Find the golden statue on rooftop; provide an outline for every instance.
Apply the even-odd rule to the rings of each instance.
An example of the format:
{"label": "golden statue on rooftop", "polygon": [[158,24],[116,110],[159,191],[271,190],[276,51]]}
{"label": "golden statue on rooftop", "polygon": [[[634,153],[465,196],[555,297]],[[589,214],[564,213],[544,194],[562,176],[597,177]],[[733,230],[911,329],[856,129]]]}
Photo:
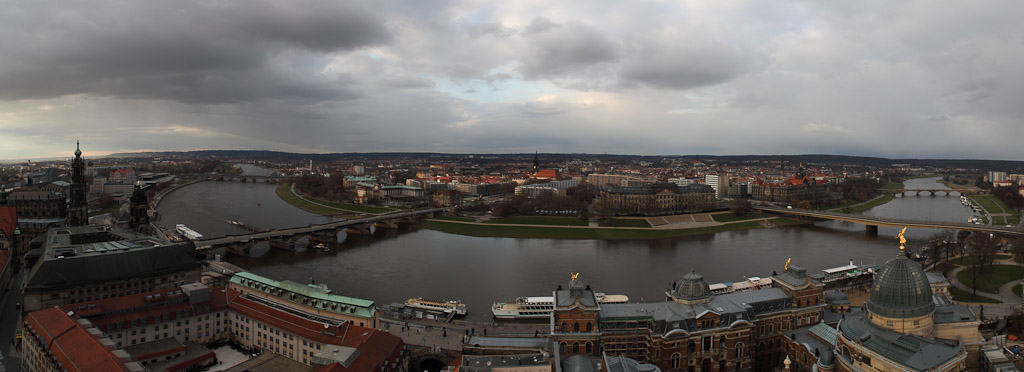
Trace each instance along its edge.
{"label": "golden statue on rooftop", "polygon": [[898,237],[900,242],[900,252],[903,252],[905,249],[906,240],[904,236],[904,234],[908,227],[904,227],[899,233]]}
{"label": "golden statue on rooftop", "polygon": [[578,272],[574,274],[573,273],[569,273],[571,274],[571,280],[576,281],[579,275],[579,272]]}
{"label": "golden statue on rooftop", "polygon": [[788,272],[791,260],[791,258],[788,258],[785,265],[784,272]]}

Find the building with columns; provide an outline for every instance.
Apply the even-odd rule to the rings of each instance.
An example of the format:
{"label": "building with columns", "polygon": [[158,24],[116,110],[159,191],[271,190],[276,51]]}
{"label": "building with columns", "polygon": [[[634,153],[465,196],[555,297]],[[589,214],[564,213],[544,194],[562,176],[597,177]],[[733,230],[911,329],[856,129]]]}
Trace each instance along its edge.
{"label": "building with columns", "polygon": [[933,282],[920,266],[902,253],[885,263],[876,275],[870,291],[869,299],[864,308],[850,308],[839,303],[846,297],[828,295],[829,309],[826,314],[839,310],[844,312],[832,317],[838,319],[836,325],[821,323],[788,332],[786,350],[792,362],[791,371],[837,371],[841,372],[864,371],[962,371],[977,368],[980,362],[982,339],[978,328],[980,322],[970,309],[963,305],[955,304],[943,293],[933,293]]}
{"label": "building with columns", "polygon": [[820,322],[824,310],[823,285],[806,274],[806,270],[794,265],[781,274],[772,276],[775,287],[758,290],[715,295],[702,275],[695,272],[684,274],[666,293],[666,300],[661,302],[612,304],[598,302],[593,291],[578,280],[570,281],[568,289],[560,288],[554,292],[555,305],[551,322],[551,336],[556,352],[564,358],[580,355],[592,356],[605,355],[623,356],[639,362],[653,365],[664,371],[708,372],[769,370],[782,364],[784,332]]}

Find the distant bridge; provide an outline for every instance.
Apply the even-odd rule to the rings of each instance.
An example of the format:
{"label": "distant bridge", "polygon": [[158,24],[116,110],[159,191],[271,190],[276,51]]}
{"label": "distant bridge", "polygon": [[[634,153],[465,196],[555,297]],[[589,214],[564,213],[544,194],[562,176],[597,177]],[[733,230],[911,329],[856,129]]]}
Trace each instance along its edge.
{"label": "distant bridge", "polygon": [[918,196],[925,192],[930,193],[930,195],[936,195],[936,193],[943,193],[947,196],[954,192],[959,193],[962,195],[967,195],[973,192],[965,190],[949,189],[904,189],[888,189],[888,191],[899,194],[905,196],[906,194],[911,192]]}
{"label": "distant bridge", "polygon": [[259,183],[281,183],[289,178],[286,176],[277,176],[245,175],[246,176],[238,175],[233,176],[231,175],[225,175],[227,176],[210,177],[206,178],[209,180],[238,182]]}
{"label": "distant bridge", "polygon": [[451,208],[434,208],[428,209],[377,215],[358,219],[338,221],[301,227],[270,230],[194,241],[197,251],[204,251],[224,246],[231,253],[244,254],[254,245],[260,242],[269,241],[271,247],[289,250],[293,250],[294,243],[303,237],[309,237],[310,241],[328,243],[336,242],[336,235],[344,230],[351,234],[360,234],[367,235],[371,233],[371,225],[380,228],[396,228],[399,223],[416,223],[421,218],[430,217],[437,213],[448,212]]}
{"label": "distant bridge", "polygon": [[905,227],[960,230],[1017,235],[1024,235],[1024,230],[1016,227],[1008,227],[967,223],[961,223],[919,220],[893,219],[851,214],[792,208],[788,208],[761,206],[753,206],[754,209],[762,211],[804,217],[834,220],[864,224],[867,231],[877,232],[878,226]]}

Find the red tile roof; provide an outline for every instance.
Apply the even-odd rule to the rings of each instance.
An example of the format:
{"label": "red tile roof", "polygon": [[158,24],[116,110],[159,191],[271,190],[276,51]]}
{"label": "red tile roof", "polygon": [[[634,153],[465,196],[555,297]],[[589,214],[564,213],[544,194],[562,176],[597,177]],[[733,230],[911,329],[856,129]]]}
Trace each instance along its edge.
{"label": "red tile roof", "polygon": [[0,207],[0,231],[2,231],[4,236],[10,238],[14,233],[17,228],[17,219],[16,208],[12,206],[6,207]]}
{"label": "red tile roof", "polygon": [[10,250],[3,250],[1,251],[0,252],[0,272],[3,272],[8,264],[10,259]]}
{"label": "red tile roof", "polygon": [[[136,327],[155,323],[162,320],[164,314],[168,320],[176,320],[180,311],[185,318],[204,313],[220,311],[227,308],[226,296],[222,287],[210,287],[211,302],[190,305],[185,294],[175,294],[181,287],[172,289],[159,290],[137,294],[65,305],[61,307],[64,311],[73,311],[77,316],[87,318],[98,328],[105,331],[110,327],[120,323],[123,329],[133,328],[131,321],[136,320],[141,321]],[[186,311],[191,315],[185,316]],[[205,306],[209,306],[208,312]]]}
{"label": "red tile roof", "polygon": [[25,325],[25,332],[31,332],[39,338],[44,350],[49,350],[66,371],[73,372],[95,372],[130,371],[123,363],[131,361],[118,358],[112,354],[113,348],[102,345],[97,338],[90,335],[86,328],[71,318],[59,308],[50,308],[28,314],[24,321]]}
{"label": "red tile roof", "polygon": [[537,171],[535,175],[535,178],[545,178],[552,179],[557,178],[557,174],[556,170],[552,169],[542,169],[538,171]]}
{"label": "red tile roof", "polygon": [[347,323],[339,326],[331,325],[325,328],[323,324],[249,299],[240,295],[238,291],[228,288],[229,309],[277,328],[287,330],[301,337],[321,343],[351,347],[359,349],[359,355],[347,368],[337,363],[315,369],[316,372],[334,371],[357,372],[371,372],[380,371],[381,366],[397,359],[404,348],[404,343],[399,337],[380,331]]}

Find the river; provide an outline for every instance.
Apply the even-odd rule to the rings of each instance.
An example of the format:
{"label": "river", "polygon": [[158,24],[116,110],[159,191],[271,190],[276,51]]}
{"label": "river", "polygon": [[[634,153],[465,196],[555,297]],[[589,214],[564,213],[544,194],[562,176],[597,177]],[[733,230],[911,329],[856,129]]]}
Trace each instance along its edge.
{"label": "river", "polygon": [[[227,256],[230,262],[260,275],[306,283],[312,278],[341,294],[374,300],[380,305],[413,297],[460,300],[469,305],[471,320],[488,320],[490,303],[522,296],[545,295],[568,281],[570,273],[581,272],[581,279],[599,292],[628,295],[634,301],[662,300],[669,284],[693,269],[703,274],[711,283],[743,280],[744,276],[767,276],[782,268],[787,258],[813,272],[846,264],[851,259],[859,263],[880,264],[897,255],[896,228],[881,227],[877,236],[865,234],[863,225],[831,221],[797,227],[735,231],[691,237],[646,241],[622,241],[486,238],[462,236],[411,227],[364,236],[340,234],[341,242],[333,246],[330,252],[270,250],[265,244],[252,249],[252,257]],[[161,223],[167,227],[182,222],[210,238],[246,231],[228,223],[235,219],[259,228],[281,228],[327,222],[331,219],[305,212],[278,199],[274,184],[207,181],[186,187],[166,196],[160,207]],[[959,202],[959,194],[929,196],[907,195],[863,213],[871,215],[964,222],[973,212]],[[906,232],[911,246],[918,245],[939,231],[919,229]],[[934,178],[906,181],[907,188],[944,189]]]}

